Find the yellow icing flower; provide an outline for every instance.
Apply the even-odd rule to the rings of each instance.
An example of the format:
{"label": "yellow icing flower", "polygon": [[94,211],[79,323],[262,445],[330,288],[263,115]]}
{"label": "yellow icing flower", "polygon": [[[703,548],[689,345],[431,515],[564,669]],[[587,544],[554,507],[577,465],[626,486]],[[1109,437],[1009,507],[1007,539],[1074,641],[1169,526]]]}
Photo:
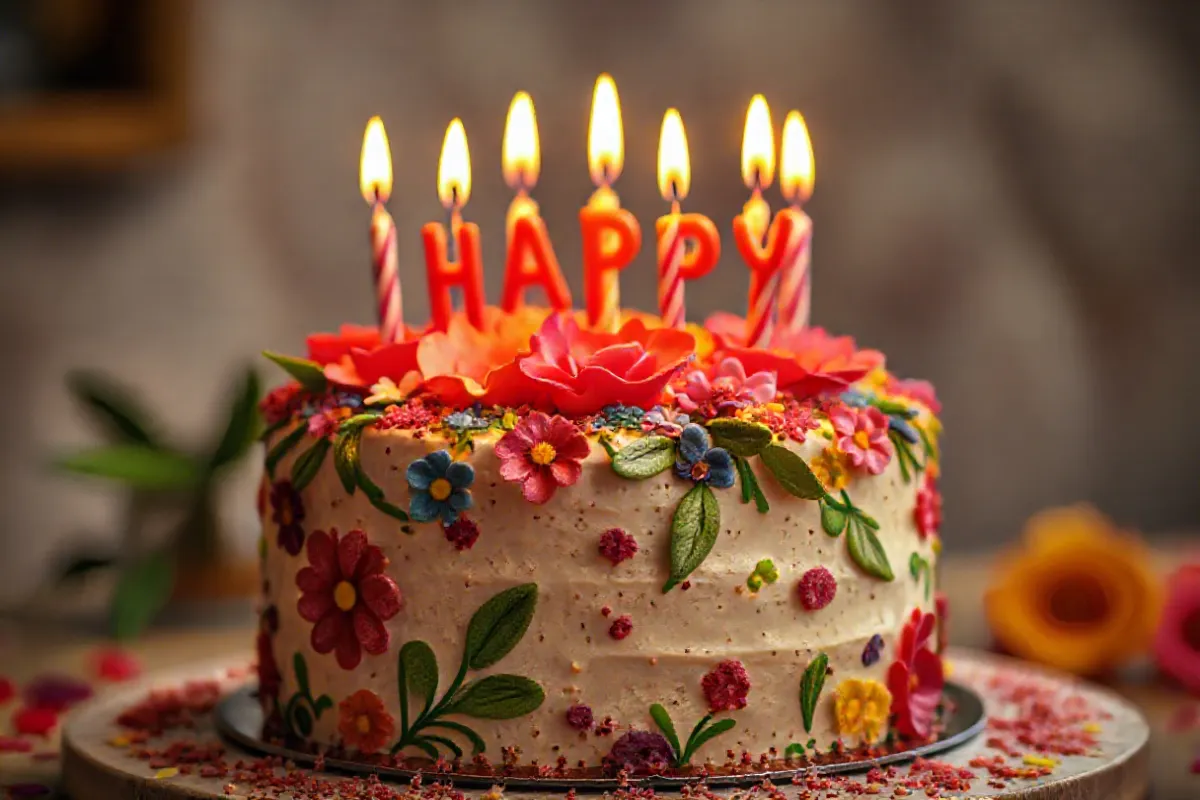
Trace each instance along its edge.
{"label": "yellow icing flower", "polygon": [[371,386],[371,395],[364,401],[366,405],[385,404],[398,404],[403,402],[405,398],[405,393],[390,377],[381,377],[379,381]]}
{"label": "yellow icing flower", "polygon": [[834,707],[836,726],[839,736],[870,744],[876,742],[887,723],[891,706],[891,692],[879,681],[850,678],[840,682],[835,691]]}
{"label": "yellow icing flower", "polygon": [[808,464],[814,475],[823,485],[828,492],[836,492],[846,487],[849,478],[849,474],[842,456],[835,448],[831,446],[812,458]]}

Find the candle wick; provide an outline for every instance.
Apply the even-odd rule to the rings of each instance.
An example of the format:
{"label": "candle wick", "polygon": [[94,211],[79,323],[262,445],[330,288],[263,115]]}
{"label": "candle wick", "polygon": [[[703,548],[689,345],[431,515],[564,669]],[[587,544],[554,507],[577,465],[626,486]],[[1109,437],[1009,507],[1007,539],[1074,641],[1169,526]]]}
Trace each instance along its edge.
{"label": "candle wick", "polygon": [[457,231],[461,221],[459,217],[457,199],[457,186],[451,188],[452,200],[451,204],[447,210],[447,228],[448,232],[447,243],[447,260],[450,264],[458,262],[457,251]]}
{"label": "candle wick", "polygon": [[611,164],[609,160],[606,158],[601,161],[602,186],[607,186],[611,183],[610,170]]}
{"label": "candle wick", "polygon": [[673,213],[679,213],[680,197],[678,178],[672,177],[670,184],[670,191],[672,198],[672,203]]}

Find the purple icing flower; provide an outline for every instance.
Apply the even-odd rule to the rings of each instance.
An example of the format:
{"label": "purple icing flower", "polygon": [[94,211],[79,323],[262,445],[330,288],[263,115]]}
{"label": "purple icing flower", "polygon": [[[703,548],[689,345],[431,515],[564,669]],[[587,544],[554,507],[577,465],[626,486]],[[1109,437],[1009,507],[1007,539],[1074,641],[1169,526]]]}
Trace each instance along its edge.
{"label": "purple icing flower", "polygon": [[883,637],[879,634],[874,634],[866,645],[862,653],[861,659],[863,666],[870,666],[874,664],[879,660],[884,644]]}
{"label": "purple icing flower", "polygon": [[22,695],[27,706],[61,711],[90,698],[93,694],[93,689],[88,683],[69,677],[57,675],[47,675],[36,679],[26,686]]}
{"label": "purple icing flower", "polygon": [[616,740],[609,754],[605,758],[605,763],[612,772],[624,769],[634,774],[650,774],[663,772],[673,763],[675,755],[669,743],[664,736],[658,733],[645,731],[630,731]]}

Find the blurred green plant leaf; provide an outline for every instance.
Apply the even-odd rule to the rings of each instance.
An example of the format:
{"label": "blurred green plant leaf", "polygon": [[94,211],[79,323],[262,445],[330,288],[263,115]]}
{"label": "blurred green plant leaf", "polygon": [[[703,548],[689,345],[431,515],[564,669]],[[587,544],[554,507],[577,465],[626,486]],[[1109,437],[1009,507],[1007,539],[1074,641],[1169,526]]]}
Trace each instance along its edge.
{"label": "blurred green plant leaf", "polygon": [[179,453],[155,449],[146,445],[125,444],[97,447],[59,458],[54,462],[55,468],[72,473],[113,480],[137,489],[152,490],[176,490],[193,487],[202,476],[200,466],[187,456]]}
{"label": "blurred green plant leaf", "polygon": [[316,362],[275,353],[268,351],[263,351],[264,356],[282,368],[306,390],[316,393],[322,392],[327,388],[327,383],[322,366]]}
{"label": "blurred green plant leaf", "polygon": [[99,372],[79,370],[68,374],[66,380],[69,391],[87,409],[98,424],[117,442],[141,444],[152,447],[161,447],[161,443],[152,431],[153,425],[151,414],[144,408],[129,389],[121,386]]}
{"label": "blurred green plant leaf", "polygon": [[129,639],[137,636],[148,626],[168,602],[174,585],[174,562],[164,551],[147,555],[124,569],[115,590],[110,609],[110,624],[113,635],[119,639]]}
{"label": "blurred green plant leaf", "polygon": [[223,432],[209,460],[209,469],[215,470],[233,463],[246,454],[258,437],[260,420],[257,410],[257,405],[260,398],[260,385],[257,371],[248,368],[243,375],[234,396]]}

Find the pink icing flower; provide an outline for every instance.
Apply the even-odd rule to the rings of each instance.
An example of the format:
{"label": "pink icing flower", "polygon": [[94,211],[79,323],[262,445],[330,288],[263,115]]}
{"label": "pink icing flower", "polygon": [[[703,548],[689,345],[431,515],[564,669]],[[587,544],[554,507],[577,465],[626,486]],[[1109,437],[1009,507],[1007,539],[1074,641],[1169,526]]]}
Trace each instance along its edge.
{"label": "pink icing flower", "polygon": [[937,481],[927,475],[917,495],[914,511],[914,520],[919,534],[923,539],[938,534],[942,520],[942,499],[937,487]]}
{"label": "pink icing flower", "polygon": [[1187,690],[1193,693],[1200,693],[1200,563],[1183,566],[1170,577],[1167,587],[1167,599],[1157,631],[1154,644],[1155,657],[1160,669],[1178,681]]}
{"label": "pink icing flower", "polygon": [[735,358],[724,358],[717,367],[711,379],[703,370],[694,370],[687,377],[684,393],[676,397],[680,408],[690,413],[704,407],[715,415],[726,409],[743,407],[752,403],[762,404],[774,400],[776,393],[776,374],[770,371],[760,371],[748,376],[741,361]]}
{"label": "pink icing flower", "polygon": [[570,421],[558,416],[551,417],[541,412],[532,412],[529,416],[501,438],[495,446],[495,452],[501,463],[501,474],[504,479],[521,483],[523,495],[530,503],[543,504],[553,496],[558,487],[573,485],[580,477],[582,470],[581,462],[589,453],[589,445],[585,436]]}
{"label": "pink icing flower", "polygon": [[847,457],[851,465],[857,468],[865,468],[870,474],[878,475],[885,469],[893,454],[893,447],[888,437],[888,421],[886,416],[876,407],[854,408],[838,402],[829,409],[829,417],[837,436],[836,445]]}
{"label": "pink icing flower", "polygon": [[331,437],[336,433],[342,421],[340,417],[328,411],[322,411],[313,414],[308,420],[307,429],[310,436],[319,439]]}
{"label": "pink icing flower", "polygon": [[743,664],[736,660],[727,660],[721,662],[702,678],[702,688],[711,711],[715,713],[740,709],[746,707],[748,693],[751,687],[748,674]]}

